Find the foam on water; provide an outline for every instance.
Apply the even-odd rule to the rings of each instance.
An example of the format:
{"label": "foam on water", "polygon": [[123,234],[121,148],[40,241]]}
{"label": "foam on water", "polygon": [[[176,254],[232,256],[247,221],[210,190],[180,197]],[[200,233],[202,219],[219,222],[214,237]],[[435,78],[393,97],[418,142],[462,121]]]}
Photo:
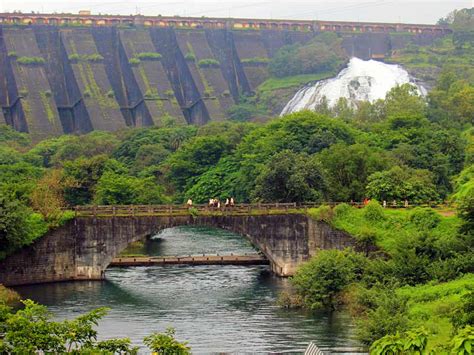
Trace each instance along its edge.
{"label": "foam on water", "polygon": [[323,80],[305,87],[298,91],[295,95],[288,103],[282,111],[281,115],[296,112],[304,109],[315,110],[325,96],[330,107],[334,106],[342,96],[347,99],[353,104],[358,101],[368,101],[373,102],[379,99],[384,99],[387,93],[395,86],[407,83],[411,83],[417,86],[419,91],[422,95],[426,95],[426,89],[420,85],[416,84],[414,80],[405,69],[398,65],[394,65],[372,60],[365,61],[354,57],[349,61],[348,66],[344,69],[334,78]]}

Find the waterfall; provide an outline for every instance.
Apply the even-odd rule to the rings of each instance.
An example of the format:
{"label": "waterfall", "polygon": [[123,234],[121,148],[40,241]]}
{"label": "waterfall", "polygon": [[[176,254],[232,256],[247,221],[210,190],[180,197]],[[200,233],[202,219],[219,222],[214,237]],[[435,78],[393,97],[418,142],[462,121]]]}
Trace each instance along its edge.
{"label": "waterfall", "polygon": [[342,97],[346,98],[353,105],[358,101],[366,101],[373,102],[379,99],[384,99],[387,93],[395,86],[407,83],[411,83],[417,86],[418,90],[422,95],[426,95],[426,89],[415,82],[414,78],[409,75],[407,71],[398,65],[388,64],[373,60],[365,61],[354,57],[349,61],[348,66],[339,73],[336,77],[320,81],[306,86],[299,90],[287,104],[281,113],[283,115],[299,111],[304,109],[315,110],[325,97],[329,106],[333,107],[338,101]]}

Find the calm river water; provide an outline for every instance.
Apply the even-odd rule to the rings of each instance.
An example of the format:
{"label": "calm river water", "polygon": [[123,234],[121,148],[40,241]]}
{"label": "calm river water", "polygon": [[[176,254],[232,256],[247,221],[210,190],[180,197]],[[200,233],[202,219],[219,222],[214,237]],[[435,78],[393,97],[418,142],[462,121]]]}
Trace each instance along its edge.
{"label": "calm river water", "polygon": [[[20,287],[16,290],[25,298],[30,298],[49,307],[52,312],[60,318],[71,318],[98,307],[108,306],[111,312],[99,323],[99,337],[103,339],[114,337],[129,337],[134,344],[142,346],[143,337],[155,331],[162,331],[169,326],[174,326],[178,340],[187,340],[194,353],[241,352],[302,352],[311,340],[322,348],[354,347],[358,345],[353,338],[353,326],[348,315],[343,313],[311,313],[280,309],[275,304],[278,294],[289,287],[288,280],[272,276],[267,266],[157,266],[153,267],[111,268],[106,272],[106,280],[99,282],[70,282]],[[183,227],[165,230],[143,246],[135,246],[131,252],[145,252],[151,255],[193,255],[205,253],[238,254],[255,252],[249,243],[240,236],[224,231],[204,228]]]}

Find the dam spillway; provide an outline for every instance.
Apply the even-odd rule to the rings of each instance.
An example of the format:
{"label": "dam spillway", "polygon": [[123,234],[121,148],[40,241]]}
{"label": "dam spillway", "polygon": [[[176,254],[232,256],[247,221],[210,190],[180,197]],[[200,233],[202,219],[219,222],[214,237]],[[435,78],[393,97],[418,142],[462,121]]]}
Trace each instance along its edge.
{"label": "dam spillway", "polygon": [[[138,25],[92,25],[52,24],[53,20],[45,15],[41,22],[38,17],[17,14],[20,23],[10,23],[11,16],[0,15],[0,123],[6,123],[19,131],[30,133],[34,141],[66,133],[86,133],[94,130],[115,131],[130,127],[162,126],[170,122],[201,125],[211,121],[228,120],[228,109],[238,103],[242,95],[252,95],[269,76],[268,62],[282,46],[307,42],[323,31],[321,26],[308,30],[301,26],[295,29],[262,27],[237,30],[238,21],[233,19],[227,29],[217,25],[212,28],[169,27]],[[427,26],[428,32],[419,27],[416,33],[391,35],[389,27],[372,28],[374,32],[345,32],[344,27],[331,27],[324,29],[339,32],[343,39],[343,46],[348,54],[367,59],[374,57],[383,58],[393,49],[400,48],[410,42],[425,43],[443,35],[443,31],[435,26]],[[63,21],[66,17],[57,15]]]}

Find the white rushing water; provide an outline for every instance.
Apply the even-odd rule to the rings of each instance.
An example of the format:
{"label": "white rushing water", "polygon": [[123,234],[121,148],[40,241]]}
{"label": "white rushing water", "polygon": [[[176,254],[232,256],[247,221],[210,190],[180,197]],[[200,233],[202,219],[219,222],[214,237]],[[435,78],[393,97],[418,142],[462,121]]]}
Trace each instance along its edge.
{"label": "white rushing water", "polygon": [[418,85],[405,69],[398,65],[393,65],[373,60],[366,61],[354,57],[349,61],[348,66],[344,69],[335,77],[317,82],[300,89],[284,108],[281,115],[296,112],[304,109],[315,110],[321,103],[324,97],[326,98],[329,106],[333,107],[341,97],[347,98],[352,105],[359,101],[368,101],[373,102],[379,99],[384,99],[386,95],[393,87],[407,83],[411,83],[417,86],[419,91],[422,95],[426,95],[426,89],[420,85]]}

